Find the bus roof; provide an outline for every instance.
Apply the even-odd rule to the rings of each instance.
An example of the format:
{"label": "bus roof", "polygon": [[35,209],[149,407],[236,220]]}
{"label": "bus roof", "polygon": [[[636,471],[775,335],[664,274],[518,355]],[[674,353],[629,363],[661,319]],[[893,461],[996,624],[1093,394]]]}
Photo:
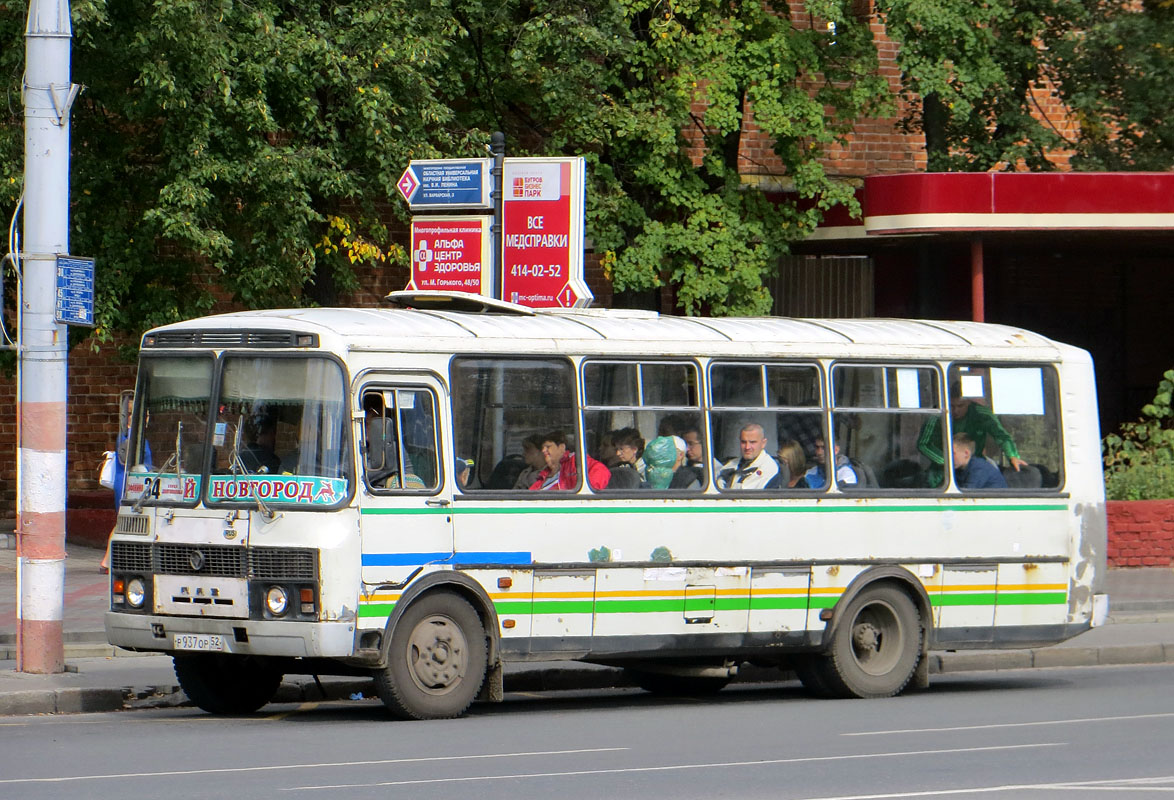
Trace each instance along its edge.
{"label": "bus roof", "polygon": [[[336,351],[497,352],[542,352],[631,355],[706,355],[864,357],[971,357],[1056,360],[1076,350],[1021,328],[976,322],[893,319],[809,319],[774,317],[736,318],[677,317],[641,311],[591,309],[575,310],[489,310],[463,311],[411,308],[310,308],[235,312],[183,321],[151,330],[143,337],[154,336],[153,350],[194,346],[197,332],[294,331],[319,335],[322,346]],[[209,337],[208,347],[232,347],[232,336]]]}

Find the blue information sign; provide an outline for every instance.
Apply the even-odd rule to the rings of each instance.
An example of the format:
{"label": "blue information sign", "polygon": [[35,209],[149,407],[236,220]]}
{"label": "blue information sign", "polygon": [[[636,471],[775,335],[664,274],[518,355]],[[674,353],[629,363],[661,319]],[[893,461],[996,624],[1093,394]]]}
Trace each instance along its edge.
{"label": "blue information sign", "polygon": [[94,260],[59,255],[56,260],[56,285],[55,318],[58,323],[93,327],[94,323]]}
{"label": "blue information sign", "polygon": [[446,159],[412,160],[397,183],[397,188],[412,209],[439,209],[492,208],[492,158],[479,159]]}

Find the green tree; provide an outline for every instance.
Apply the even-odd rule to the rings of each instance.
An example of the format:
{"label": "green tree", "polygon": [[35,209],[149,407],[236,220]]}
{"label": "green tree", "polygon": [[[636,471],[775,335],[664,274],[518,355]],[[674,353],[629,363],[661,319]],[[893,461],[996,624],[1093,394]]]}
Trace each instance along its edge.
{"label": "green tree", "polygon": [[1164,373],[1152,402],[1143,406],[1141,419],[1123,424],[1119,432],[1106,436],[1102,443],[1107,499],[1114,500],[1166,499],[1174,497],[1174,369]]}
{"label": "green tree", "polygon": [[671,283],[686,313],[763,313],[771,304],[762,283],[790,242],[808,233],[819,220],[818,208],[775,203],[744,183],[740,174],[757,166],[737,158],[748,117],[771,138],[776,154],[799,195],[826,207],[835,202],[852,202],[850,188],[831,179],[819,159],[828,143],[842,139],[858,117],[888,109],[885,85],[876,75],[875,49],[866,22],[849,15],[846,5],[834,0],[809,4],[807,15],[795,19],[787,3],[759,0],[737,3],[718,0],[626,1],[595,4],[546,3],[461,4],[456,16],[468,38],[457,73],[462,86],[473,86],[476,99],[464,117],[471,128],[504,129],[513,147],[539,154],[582,153],[589,162],[588,231],[618,289],[645,289]]}
{"label": "green tree", "polygon": [[1047,44],[1071,30],[1071,23],[1079,17],[1079,0],[990,0],[981,4],[968,0],[878,0],[877,7],[889,35],[900,44],[898,59],[902,72],[902,85],[910,110],[905,124],[924,133],[929,171],[984,171],[1022,164],[1034,170],[1052,169],[1047,152],[1065,144],[1064,138],[1041,118],[1031,88],[1045,85],[1050,74]]}
{"label": "green tree", "polygon": [[[885,98],[867,23],[848,14],[845,0],[811,0],[806,15],[792,20],[789,4],[767,0],[542,0],[354,0],[350,5],[300,0],[148,2],[144,0],[74,0],[74,80],[87,86],[74,109],[71,250],[99,258],[98,338],[203,313],[225,298],[249,307],[336,302],[353,284],[356,260],[405,262],[387,226],[389,209],[406,218],[393,185],[410,158],[480,155],[493,130],[507,132],[511,155],[583,154],[589,162],[588,230],[620,290],[675,283],[685,311],[760,312],[770,304],[762,282],[788,244],[815,225],[819,206],[851,200],[849,189],[828,176],[818,158],[859,116],[883,108]],[[19,191],[23,6],[0,0],[0,60],[10,99],[0,118],[0,173],[11,208]],[[808,210],[771,202],[739,178],[738,146],[750,108],[801,195],[817,204]]]}
{"label": "green tree", "polygon": [[1076,169],[1101,170],[1167,170],[1174,166],[1174,0],[1145,0],[1141,2],[1085,0],[1080,17],[1069,32],[1050,47],[1061,96],[1081,125],[1073,162]]}

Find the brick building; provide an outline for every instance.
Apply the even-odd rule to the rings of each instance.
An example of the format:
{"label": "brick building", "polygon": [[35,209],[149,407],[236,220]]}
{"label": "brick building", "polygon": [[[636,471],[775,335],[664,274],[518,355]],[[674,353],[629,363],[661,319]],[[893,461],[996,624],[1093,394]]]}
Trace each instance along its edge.
{"label": "brick building", "polygon": [[[869,208],[877,208],[885,176],[912,173],[927,181],[924,140],[919,134],[903,132],[898,117],[861,122],[846,146],[833,149],[827,161],[830,173],[859,183],[867,218],[852,221],[832,214],[821,231],[784,260],[770,285],[776,314],[796,316],[855,316],[971,318],[978,309],[985,320],[1020,325],[1091,350],[1098,364],[1103,429],[1135,416],[1141,403],[1148,400],[1162,371],[1174,365],[1174,345],[1165,334],[1165,271],[1174,249],[1174,209],[1156,201],[1145,225],[1104,227],[1095,220],[1051,227],[989,225],[958,219],[934,226],[882,231],[867,230]],[[116,346],[104,345],[98,354],[83,341],[69,355],[68,434],[70,537],[102,539],[113,518],[112,494],[96,482],[102,454],[116,439],[118,393],[134,386],[135,365],[118,359]],[[769,191],[785,192],[780,165],[749,115],[744,124],[740,164],[744,179]],[[671,288],[654,295],[615,297],[596,260],[588,253],[587,279],[599,305],[645,305],[671,314],[675,309]],[[360,273],[362,291],[339,299],[344,305],[374,306],[387,292],[405,287],[407,269],[370,270]],[[11,400],[0,408],[0,449],[15,454],[15,380],[0,377],[0,391]],[[896,96],[899,88],[896,46],[873,20],[882,71]],[[16,491],[14,458],[0,467],[0,516],[13,516]],[[1072,125],[1046,86],[1039,91],[1040,107],[1060,129]],[[977,296],[974,289],[976,247],[983,286]],[[920,210],[940,214],[952,210],[948,203]],[[1055,154],[1057,167],[1067,168],[1066,153]]]}

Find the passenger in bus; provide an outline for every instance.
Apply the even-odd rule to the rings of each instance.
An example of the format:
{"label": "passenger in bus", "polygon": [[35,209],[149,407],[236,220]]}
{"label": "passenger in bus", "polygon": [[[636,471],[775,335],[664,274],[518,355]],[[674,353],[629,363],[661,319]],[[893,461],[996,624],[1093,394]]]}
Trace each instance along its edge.
{"label": "passenger in bus", "polygon": [[525,466],[519,474],[512,486],[513,489],[529,489],[538,478],[539,474],[546,464],[542,451],[542,435],[535,434],[525,438],[522,443],[522,457],[525,462]]}
{"label": "passenger in bus", "polygon": [[632,466],[642,479],[646,477],[646,465],[643,459],[645,447],[645,441],[638,429],[631,427],[625,427],[612,433],[613,441],[616,448],[616,454],[620,462]]}
{"label": "passenger in bus", "polygon": [[[814,450],[814,457],[815,465],[806,472],[804,476],[810,489],[824,489],[828,483],[825,464],[827,460],[825,439],[820,438],[815,441]],[[859,480],[856,472],[848,458],[841,454],[841,449],[838,441],[834,446],[834,465],[836,482],[840,485],[855,486]]]}
{"label": "passenger in bus", "polygon": [[[993,412],[980,398],[962,397],[960,382],[955,381],[950,388],[950,411],[952,432],[968,434],[975,443],[975,452],[981,458],[986,451],[987,438],[992,439],[1006,456],[1011,466],[1017,471],[1028,464],[1020,456],[1015,443]],[[941,485],[940,477],[945,461],[942,449],[942,434],[940,417],[934,416],[923,427],[918,440],[918,448],[936,467],[931,475],[931,485]]]}
{"label": "passenger in bus", "polygon": [[[539,472],[538,479],[531,485],[530,490],[572,490],[576,488],[578,479],[578,469],[575,451],[570,449],[567,436],[559,429],[543,435],[542,451],[546,466]],[[587,480],[592,490],[600,490],[607,487],[610,479],[610,472],[604,464],[588,455],[584,455],[587,471]]]}
{"label": "passenger in bus", "polygon": [[279,474],[281,470],[281,460],[276,452],[277,420],[273,414],[263,410],[249,419],[245,424],[246,442],[239,455],[244,466],[250,473]]}
{"label": "passenger in bus", "polygon": [[[779,474],[769,482],[766,488],[771,489],[810,489],[806,477],[806,457],[802,446],[796,440],[787,440],[782,442],[777,452],[777,459],[780,465]],[[815,442],[819,441],[818,437],[812,441]]]}
{"label": "passenger in bus", "polygon": [[681,436],[671,436],[677,455],[674,467],[673,477],[668,488],[672,490],[681,490],[696,491],[702,488],[704,479],[703,472],[687,463],[687,455],[688,445]]}
{"label": "passenger in bus", "polygon": [[404,454],[404,474],[401,481],[397,433],[394,419],[385,415],[382,397],[379,392],[369,392],[364,397],[365,431],[365,444],[364,465],[368,484],[375,488],[398,489],[425,489],[427,484],[413,471],[409,458]]}
{"label": "passenger in bus", "polygon": [[778,472],[778,465],[766,450],[767,441],[763,426],[757,423],[749,423],[740,430],[740,444],[741,458],[728,461],[722,468],[718,477],[718,486],[723,489],[763,489]]}
{"label": "passenger in bus", "polygon": [[609,489],[632,489],[645,487],[646,464],[642,458],[646,448],[644,440],[637,429],[628,427],[611,432],[609,436],[614,448],[615,465],[610,470]]}
{"label": "passenger in bus", "polygon": [[690,422],[681,428],[680,435],[686,444],[686,464],[697,471],[703,484],[707,470],[717,476],[721,470],[721,464],[715,459],[711,459],[711,464],[708,468],[704,461],[704,446],[701,438],[700,427],[694,422]]}
{"label": "passenger in bus", "polygon": [[659,436],[649,441],[644,450],[644,458],[646,466],[646,477],[648,488],[661,490],[668,489],[672,481],[676,467],[679,463],[678,452],[670,436]]}
{"label": "passenger in bus", "polygon": [[462,490],[467,487],[470,474],[470,466],[472,462],[458,457],[454,459],[454,475],[456,480],[457,488]]}
{"label": "passenger in bus", "polygon": [[985,458],[977,453],[977,444],[971,436],[965,433],[956,433],[953,438],[953,449],[955,481],[959,488],[965,490],[994,489],[1007,489],[1007,481],[998,468]]}

